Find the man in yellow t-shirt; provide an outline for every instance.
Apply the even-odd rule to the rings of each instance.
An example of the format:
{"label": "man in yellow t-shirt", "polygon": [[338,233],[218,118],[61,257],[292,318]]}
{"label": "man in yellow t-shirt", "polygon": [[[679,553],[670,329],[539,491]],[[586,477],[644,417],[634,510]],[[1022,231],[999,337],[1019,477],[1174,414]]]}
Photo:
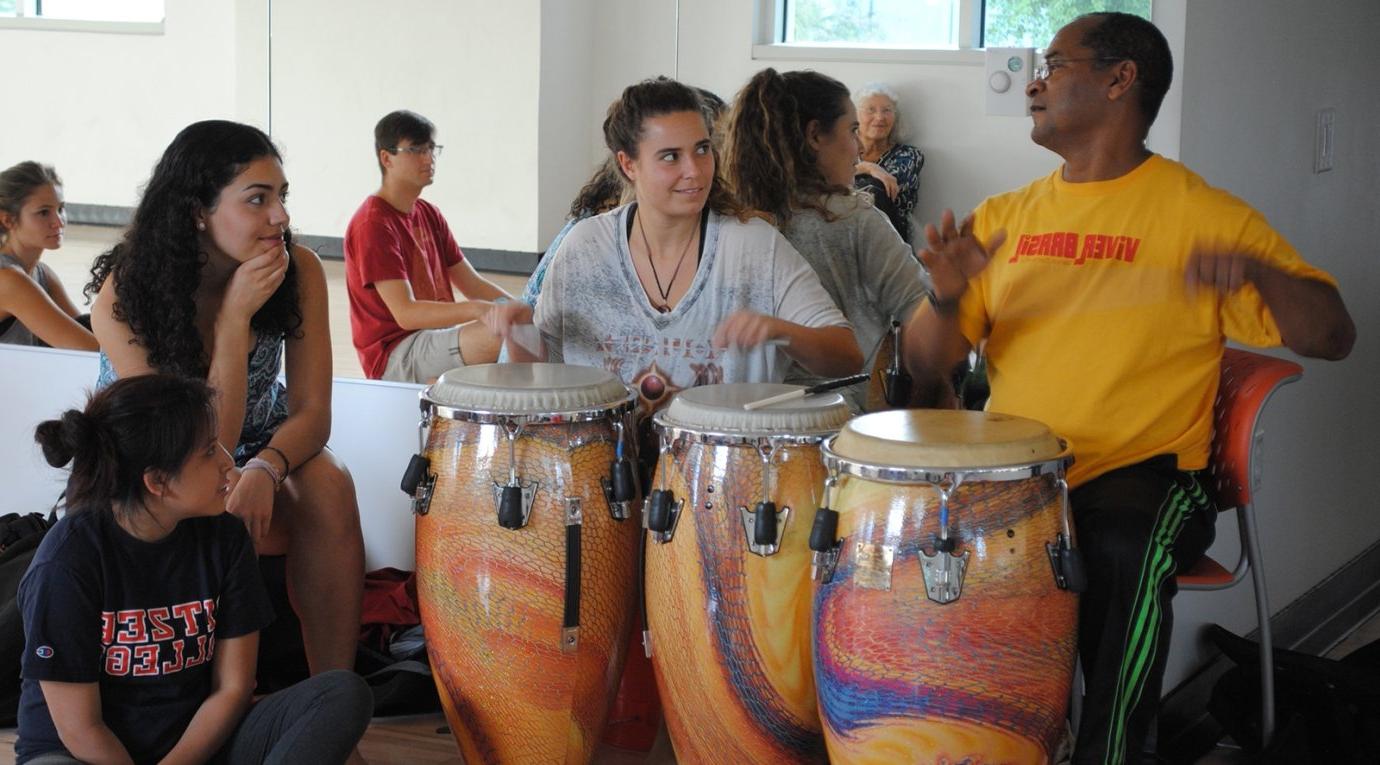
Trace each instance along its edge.
{"label": "man in yellow t-shirt", "polygon": [[1061,168],[1024,188],[988,199],[960,226],[946,210],[939,227],[927,226],[924,260],[934,280],[933,302],[917,310],[904,337],[917,375],[944,375],[984,339],[992,394],[988,409],[1038,419],[1071,442],[1076,458],[1069,477],[1077,536],[1088,568],[1089,588],[1081,597],[1079,646],[1087,691],[1073,762],[1121,763],[1137,758],[1156,711],[1170,634],[1173,573],[1196,562],[1212,541],[1215,509],[1197,473],[1207,466],[1214,400],[1225,339],[1261,346],[1284,345],[1303,356],[1345,358],[1354,342],[1355,328],[1330,275],[1310,266],[1257,212],[1178,163],[1150,153],[1143,143],[1172,77],[1172,62],[1166,39],[1149,21],[1118,12],[1083,15],[1056,34],[1030,87],[1033,140],[1064,158]]}

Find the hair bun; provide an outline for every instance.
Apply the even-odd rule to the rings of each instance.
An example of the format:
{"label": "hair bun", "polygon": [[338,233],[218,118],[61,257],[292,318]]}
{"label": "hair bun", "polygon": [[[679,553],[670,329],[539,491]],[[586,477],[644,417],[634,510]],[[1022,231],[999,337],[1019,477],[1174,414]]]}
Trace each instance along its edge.
{"label": "hair bun", "polygon": [[62,414],[60,419],[45,421],[38,426],[35,433],[35,440],[40,444],[46,460],[52,467],[62,467],[72,461],[77,454],[98,448],[102,435],[99,425],[80,410],[70,409]]}

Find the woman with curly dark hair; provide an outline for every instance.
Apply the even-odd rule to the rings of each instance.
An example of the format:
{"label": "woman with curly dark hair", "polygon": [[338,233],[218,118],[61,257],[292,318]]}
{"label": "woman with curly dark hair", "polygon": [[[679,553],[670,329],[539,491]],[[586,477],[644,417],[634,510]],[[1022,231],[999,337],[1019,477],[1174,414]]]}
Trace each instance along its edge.
{"label": "woman with curly dark hair", "polygon": [[[317,255],[292,241],[285,201],[288,189],[279,152],[262,130],[230,121],[206,121],[189,125],[174,138],[155,168],[123,241],[96,259],[87,291],[98,293],[92,307],[93,328],[102,348],[101,385],[115,378],[161,372],[204,378],[219,394],[216,401],[219,440],[233,450],[238,472],[226,508],[244,522],[260,554],[286,554],[289,592],[300,618],[311,673],[353,666],[361,602],[364,551],[353,482],[341,461],[325,447],[331,425],[331,357],[325,276]],[[286,387],[277,380],[280,367],[286,371]]]}

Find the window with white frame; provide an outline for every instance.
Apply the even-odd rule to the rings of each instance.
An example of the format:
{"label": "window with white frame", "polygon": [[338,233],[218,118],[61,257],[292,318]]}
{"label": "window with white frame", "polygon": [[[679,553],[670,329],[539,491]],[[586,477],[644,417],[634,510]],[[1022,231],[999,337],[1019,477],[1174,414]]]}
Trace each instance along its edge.
{"label": "window with white frame", "polygon": [[85,21],[118,22],[161,22],[164,18],[164,0],[0,0],[0,17],[9,17]]}
{"label": "window with white frame", "polygon": [[888,49],[960,49],[990,47],[1041,47],[1049,41],[1057,30],[1080,14],[1098,11],[1122,11],[1150,19],[1151,0],[760,0],[770,4],[775,23],[774,43],[788,45]]}

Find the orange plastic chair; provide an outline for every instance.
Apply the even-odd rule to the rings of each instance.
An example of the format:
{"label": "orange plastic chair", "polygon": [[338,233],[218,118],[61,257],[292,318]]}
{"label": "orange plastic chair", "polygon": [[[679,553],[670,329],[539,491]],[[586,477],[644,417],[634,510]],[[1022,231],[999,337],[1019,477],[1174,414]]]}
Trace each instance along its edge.
{"label": "orange plastic chair", "polygon": [[1261,746],[1266,746],[1271,741],[1275,722],[1273,663],[1270,659],[1273,647],[1266,584],[1253,504],[1254,493],[1259,486],[1262,468],[1258,450],[1264,438],[1259,419],[1266,404],[1280,387],[1300,379],[1303,371],[1299,364],[1256,353],[1229,348],[1224,351],[1219,391],[1214,408],[1214,432],[1210,468],[1214,476],[1219,512],[1235,508],[1238,514],[1241,553],[1234,568],[1230,571],[1207,555],[1187,571],[1176,576],[1179,589],[1205,591],[1228,589],[1251,577],[1255,595],[1261,657]]}

